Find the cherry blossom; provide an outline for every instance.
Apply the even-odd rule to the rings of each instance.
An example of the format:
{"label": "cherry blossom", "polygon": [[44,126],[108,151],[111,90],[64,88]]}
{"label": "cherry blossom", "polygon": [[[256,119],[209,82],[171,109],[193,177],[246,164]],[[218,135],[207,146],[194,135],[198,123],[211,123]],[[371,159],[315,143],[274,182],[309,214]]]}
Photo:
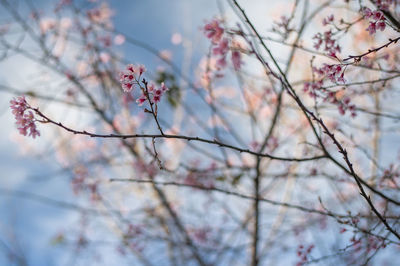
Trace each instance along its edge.
{"label": "cherry blossom", "polygon": [[204,27],[204,31],[207,37],[207,38],[211,39],[214,44],[217,44],[221,39],[224,32],[224,30],[220,25],[221,21],[217,19],[213,19],[211,22],[207,23]]}
{"label": "cherry blossom", "polygon": [[40,133],[37,129],[35,124],[36,120],[32,111],[30,110],[31,108],[27,102],[25,98],[25,96],[20,96],[16,98],[13,98],[10,102],[10,108],[11,108],[16,120],[16,124],[18,127],[19,133],[25,136],[30,136],[34,138],[41,135],[40,134]]}

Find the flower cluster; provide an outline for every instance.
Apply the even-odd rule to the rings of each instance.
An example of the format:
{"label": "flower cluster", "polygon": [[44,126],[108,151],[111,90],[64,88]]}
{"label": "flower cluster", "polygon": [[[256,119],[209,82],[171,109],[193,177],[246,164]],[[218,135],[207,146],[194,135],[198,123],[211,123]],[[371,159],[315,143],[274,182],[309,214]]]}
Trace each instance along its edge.
{"label": "flower cluster", "polygon": [[217,64],[220,68],[224,68],[226,65],[226,58],[230,49],[231,51],[231,58],[233,66],[235,70],[239,70],[242,64],[241,55],[239,48],[241,47],[224,35],[225,30],[221,26],[221,21],[217,19],[213,19],[211,22],[207,23],[204,27],[204,32],[207,38],[211,40],[214,47],[213,48],[212,52],[214,56],[217,56]]}
{"label": "flower cluster", "polygon": [[328,53],[328,55],[337,58],[336,53],[340,53],[341,51],[341,47],[340,47],[335,39],[333,39],[333,35],[332,30],[328,30],[323,33],[324,34],[318,33],[312,38],[316,40],[314,44],[314,48],[318,50],[319,50],[323,44],[323,47],[324,51]]}
{"label": "flower cluster", "polygon": [[135,101],[139,106],[143,105],[148,99],[151,104],[160,102],[162,96],[167,90],[168,92],[168,87],[162,81],[160,89],[156,87],[153,83],[148,83],[144,80],[140,81],[142,75],[146,70],[145,66],[141,65],[136,66],[131,64],[128,64],[124,72],[120,73],[120,81],[122,88],[125,92],[130,92],[134,89],[136,85],[141,88],[141,96]]}
{"label": "flower cluster", "polygon": [[317,95],[317,91],[322,91],[324,83],[325,78],[328,78],[331,82],[336,83],[345,83],[344,74],[344,70],[342,66],[338,64],[334,65],[322,64],[324,65],[320,68],[314,67],[312,68],[313,74],[317,74],[317,80],[310,82],[306,82],[304,85],[304,91],[309,93],[311,97],[315,98],[319,95]]}
{"label": "flower cluster", "polygon": [[36,122],[33,112],[30,110],[31,108],[27,102],[24,96],[20,96],[16,98],[13,98],[10,102],[10,106],[14,115],[16,120],[16,124],[18,127],[19,133],[25,136],[28,135],[33,137],[40,136],[40,132],[37,130],[35,122]]}
{"label": "flower cluster", "polygon": [[372,11],[368,8],[367,7],[363,9],[363,14],[365,18],[370,19],[368,28],[366,29],[369,33],[371,35],[375,34],[377,30],[384,31],[386,27],[385,18],[382,12],[378,10]]}
{"label": "flower cluster", "polygon": [[224,29],[220,26],[221,21],[216,19],[213,20],[205,25],[204,28],[204,32],[207,38],[211,39],[214,44],[218,44],[220,41],[224,33]]}
{"label": "flower cluster", "polygon": [[338,107],[339,112],[341,115],[345,115],[346,111],[349,111],[352,117],[355,117],[356,115],[355,109],[355,105],[351,103],[351,101],[349,97],[344,97],[344,99],[340,101],[334,96],[331,96],[332,102],[336,104]]}
{"label": "flower cluster", "polygon": [[119,75],[122,88],[125,92],[130,92],[134,89],[135,85],[139,84],[139,81],[141,76],[146,70],[146,68],[142,65],[137,66],[130,64],[126,66],[126,70],[125,71],[120,73]]}
{"label": "flower cluster", "polygon": [[325,64],[320,68],[313,67],[313,74],[317,76],[317,78],[315,81],[309,82],[304,83],[304,92],[308,92],[311,97],[315,98],[320,97],[325,101],[337,105],[340,114],[343,115],[348,111],[350,111],[353,117],[356,115],[355,110],[355,106],[350,103],[350,98],[346,97],[345,96],[342,100],[338,100],[337,93],[333,91],[329,91],[323,87],[325,79],[327,78],[333,83],[345,83],[344,74],[345,70],[344,70],[342,65],[337,64],[331,65]]}
{"label": "flower cluster", "polygon": [[145,86],[140,88],[143,90],[141,95],[136,101],[139,106],[143,105],[146,101],[148,98],[150,101],[150,103],[156,103],[160,102],[161,98],[166,91],[168,91],[168,89],[164,82],[162,82],[160,88],[156,88],[154,84],[152,83],[143,85]]}
{"label": "flower cluster", "polygon": [[289,35],[293,30],[290,26],[291,20],[294,18],[292,17],[288,17],[284,15],[282,15],[278,21],[274,21],[274,24],[272,28],[272,31],[277,33],[283,37],[283,39],[287,39]]}
{"label": "flower cluster", "polygon": [[334,19],[334,15],[332,14],[326,18],[323,19],[322,24],[325,26],[329,24],[333,23]]}
{"label": "flower cluster", "polygon": [[316,72],[319,76],[323,77],[327,77],[331,82],[335,83],[342,82],[340,83],[345,83],[344,75],[344,71],[343,67],[339,64],[327,65],[329,64],[323,64],[322,68],[314,68],[313,70],[315,74]]}

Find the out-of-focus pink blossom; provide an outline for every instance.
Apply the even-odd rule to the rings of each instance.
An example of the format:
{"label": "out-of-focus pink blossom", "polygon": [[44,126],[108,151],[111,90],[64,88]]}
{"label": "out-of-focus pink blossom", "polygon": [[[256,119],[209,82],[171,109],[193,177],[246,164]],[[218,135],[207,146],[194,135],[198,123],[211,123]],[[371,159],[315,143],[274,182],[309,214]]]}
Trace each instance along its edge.
{"label": "out-of-focus pink blossom", "polygon": [[[379,10],[372,11],[368,8],[364,8],[363,13],[365,18],[370,18],[369,25],[366,31],[368,31],[370,35],[371,35],[375,34],[377,30],[384,31],[386,27],[386,23],[385,22],[386,18],[384,16],[383,12]],[[377,4],[379,8],[379,3],[377,3]]]}
{"label": "out-of-focus pink blossom", "polygon": [[242,63],[241,59],[241,55],[239,51],[232,51],[232,61],[234,68],[236,71],[240,69]]}
{"label": "out-of-focus pink blossom", "polygon": [[171,61],[173,56],[172,52],[169,50],[163,50],[159,52],[159,54],[160,58],[161,58],[166,61]]}
{"label": "out-of-focus pink blossom", "polygon": [[142,96],[137,99],[136,102],[139,106],[142,106],[147,99],[146,98],[143,94]]}
{"label": "out-of-focus pink blossom", "polygon": [[124,35],[120,34],[119,34],[115,36],[114,39],[114,44],[118,45],[122,45],[125,41],[125,39],[126,39]]}
{"label": "out-of-focus pink blossom", "polygon": [[148,87],[148,92],[150,92],[150,93],[154,91],[155,90],[155,86],[154,83],[150,83],[149,85],[148,83],[147,89]]}
{"label": "out-of-focus pink blossom", "polygon": [[162,82],[161,85],[161,89],[163,93],[169,90],[167,86],[166,86],[164,82]]}
{"label": "out-of-focus pink blossom", "polygon": [[384,31],[386,27],[386,23],[383,21],[379,21],[378,23],[377,21],[376,28],[377,30]]}
{"label": "out-of-focus pink blossom", "polygon": [[153,95],[153,102],[156,103],[160,102],[161,98],[161,96],[159,95],[155,95],[157,94]]}
{"label": "out-of-focus pink blossom", "polygon": [[213,54],[216,55],[224,55],[228,52],[229,48],[228,43],[229,45],[229,43],[227,38],[223,38],[219,43],[217,47],[213,48]]}
{"label": "out-of-focus pink blossom", "polygon": [[179,33],[174,33],[171,38],[171,42],[175,45],[179,45],[182,41],[182,35]]}
{"label": "out-of-focus pink blossom", "polygon": [[381,20],[383,17],[383,13],[380,11],[377,10],[372,13],[372,18],[375,20]]}
{"label": "out-of-focus pink blossom", "polygon": [[334,20],[334,15],[332,14],[326,18],[323,19],[322,24],[325,26],[333,22]]}
{"label": "out-of-focus pink blossom", "polygon": [[365,7],[363,10],[363,14],[365,18],[370,18],[372,15],[373,14],[370,8]]}
{"label": "out-of-focus pink blossom", "polygon": [[214,19],[209,23],[207,23],[204,27],[204,31],[207,37],[207,38],[211,39],[213,43],[218,43],[222,37],[224,30],[220,25],[220,20],[216,19]]}
{"label": "out-of-focus pink blossom", "polygon": [[143,75],[141,74],[145,73],[146,69],[144,65],[139,65],[137,68],[137,69],[139,73],[139,75]]}
{"label": "out-of-focus pink blossom", "polygon": [[368,31],[370,35],[372,35],[376,33],[376,23],[374,22],[370,22],[369,26],[366,30]]}

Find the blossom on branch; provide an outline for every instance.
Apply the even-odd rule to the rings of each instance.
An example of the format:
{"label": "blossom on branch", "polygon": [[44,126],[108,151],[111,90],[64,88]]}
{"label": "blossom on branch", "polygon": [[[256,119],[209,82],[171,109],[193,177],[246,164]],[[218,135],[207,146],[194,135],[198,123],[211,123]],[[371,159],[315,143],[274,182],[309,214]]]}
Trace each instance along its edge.
{"label": "blossom on branch", "polygon": [[221,39],[224,32],[224,30],[220,25],[220,23],[221,21],[217,19],[213,19],[211,22],[207,23],[204,27],[204,31],[207,37],[207,38],[211,39],[214,44],[218,44]]}
{"label": "blossom on branch", "polygon": [[16,98],[13,98],[10,102],[10,108],[11,108],[16,120],[16,124],[18,127],[19,133],[25,136],[30,136],[34,138],[36,138],[36,136],[40,136],[40,132],[37,130],[35,122],[37,121],[34,117],[34,116],[33,112],[28,109],[32,109],[26,101],[25,96],[20,96]]}
{"label": "blossom on branch", "polygon": [[368,8],[364,8],[363,11],[362,11],[365,18],[371,19],[374,21],[369,21],[369,25],[366,31],[368,31],[370,35],[371,35],[375,34],[377,30],[384,31],[386,27],[386,23],[385,22],[386,18],[385,18],[383,13],[382,12],[378,10],[372,11]]}
{"label": "blossom on branch", "polygon": [[241,55],[240,50],[244,48],[237,43],[237,41],[230,37],[229,38],[224,34],[225,30],[219,25],[221,21],[216,19],[215,18],[212,22],[208,23],[204,26],[204,32],[207,38],[211,39],[213,48],[212,50],[212,54],[217,57],[216,63],[219,69],[226,67],[226,58],[229,51],[231,50],[231,58],[234,69],[238,71],[243,63],[241,59]]}
{"label": "blossom on branch", "polygon": [[151,104],[160,102],[162,96],[168,89],[168,88],[163,81],[160,88],[156,88],[153,83],[147,83],[144,78],[141,82],[141,75],[147,71],[144,65],[140,65],[136,66],[132,64],[126,65],[126,70],[119,74],[120,80],[121,85],[124,92],[130,92],[134,89],[136,84],[141,90],[141,96],[135,102],[140,106],[144,104],[147,100]]}

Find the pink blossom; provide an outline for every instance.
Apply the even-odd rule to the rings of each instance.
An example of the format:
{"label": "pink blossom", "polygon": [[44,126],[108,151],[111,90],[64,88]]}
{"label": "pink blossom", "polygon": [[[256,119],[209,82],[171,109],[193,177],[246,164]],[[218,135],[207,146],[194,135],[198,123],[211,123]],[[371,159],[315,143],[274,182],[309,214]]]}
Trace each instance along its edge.
{"label": "pink blossom", "polygon": [[122,88],[124,91],[125,92],[131,92],[133,90],[134,86],[132,83],[126,82],[124,83],[122,83]]}
{"label": "pink blossom", "polygon": [[145,96],[143,94],[141,97],[136,100],[136,103],[140,106],[142,106],[145,101],[147,100]]}
{"label": "pink blossom", "polygon": [[364,17],[368,18],[372,16],[373,13],[372,13],[371,9],[370,9],[366,7],[363,9],[363,13]]}
{"label": "pink blossom", "polygon": [[133,102],[134,100],[134,99],[131,93],[125,93],[123,96],[123,104],[124,106],[128,106],[130,102]]}
{"label": "pink blossom", "polygon": [[126,66],[126,70],[127,70],[133,73],[135,72],[135,66],[133,64],[129,64]]}
{"label": "pink blossom", "polygon": [[132,64],[128,64],[125,71],[120,73],[119,76],[119,80],[124,91],[125,92],[130,92],[134,89],[134,85],[139,83],[136,76],[136,73],[138,73],[140,79],[140,75],[145,71],[145,67],[141,65],[136,67]]}
{"label": "pink blossom", "polygon": [[376,28],[377,30],[384,31],[386,26],[386,23],[383,21],[379,21],[378,23],[377,21]]}
{"label": "pink blossom", "polygon": [[324,43],[323,49],[331,56],[336,58],[336,52],[340,53],[341,49],[339,45],[336,40],[332,38],[332,32],[333,31],[329,30],[322,33],[324,34],[319,33],[314,36],[313,39],[316,39],[316,42],[314,43],[314,47],[319,50]]}
{"label": "pink blossom", "polygon": [[153,95],[153,102],[157,103],[158,101],[159,103],[161,98],[160,95]]}
{"label": "pink blossom", "polygon": [[370,35],[372,35],[376,33],[376,23],[374,22],[370,22],[369,26],[366,30],[368,31]]}
{"label": "pink blossom", "polygon": [[114,38],[114,44],[118,45],[122,45],[125,41],[125,39],[126,39],[124,35],[120,34],[117,34]]}
{"label": "pink blossom", "polygon": [[326,18],[323,19],[322,23],[324,26],[333,22],[334,20],[334,15],[332,14]]}
{"label": "pink blossom", "polygon": [[228,45],[229,43],[227,38],[223,38],[219,43],[218,46],[213,49],[213,54],[216,55],[225,55],[228,51],[229,47]]}
{"label": "pink blossom", "polygon": [[240,69],[242,63],[241,59],[241,55],[239,51],[232,51],[232,61],[234,68],[236,71]]}
{"label": "pink blossom", "polygon": [[226,58],[224,57],[222,57],[218,59],[216,63],[218,67],[223,68],[225,67],[227,63],[226,62]]}
{"label": "pink blossom", "polygon": [[178,44],[182,43],[182,35],[179,33],[174,33],[171,38],[171,42],[175,45],[180,45]]}
{"label": "pink blossom", "polygon": [[206,35],[207,38],[211,39],[214,44],[218,43],[222,37],[224,30],[220,25],[220,21],[216,19],[215,19],[208,23],[204,26],[204,31]]}
{"label": "pink blossom", "polygon": [[163,81],[161,84],[161,88],[162,92],[165,92],[169,90],[169,89],[165,84]]}
{"label": "pink blossom", "polygon": [[140,76],[141,75],[146,71],[146,69],[144,65],[139,65],[137,68]]}
{"label": "pink blossom", "polygon": [[[16,120],[16,124],[18,127],[19,133],[25,136],[28,135],[34,137],[32,138],[36,138],[36,136],[40,136],[40,132],[37,130],[35,122],[36,122],[33,112],[27,110],[31,108],[30,107],[26,101],[24,96],[20,96],[15,99],[14,97],[10,102],[10,108],[11,108]],[[28,133],[29,130],[29,135]]]}
{"label": "pink blossom", "polygon": [[380,11],[377,10],[372,13],[372,18],[375,20],[381,20],[383,17],[383,13]]}
{"label": "pink blossom", "polygon": [[154,83],[150,83],[150,85],[149,83],[147,87],[148,91],[149,92],[153,92],[155,90],[155,86]]}
{"label": "pink blossom", "polygon": [[161,89],[157,89],[154,91],[154,95],[161,96],[162,94],[162,90]]}
{"label": "pink blossom", "polygon": [[338,82],[345,83],[346,83],[346,80],[344,78],[344,70],[340,76],[339,75]]}

